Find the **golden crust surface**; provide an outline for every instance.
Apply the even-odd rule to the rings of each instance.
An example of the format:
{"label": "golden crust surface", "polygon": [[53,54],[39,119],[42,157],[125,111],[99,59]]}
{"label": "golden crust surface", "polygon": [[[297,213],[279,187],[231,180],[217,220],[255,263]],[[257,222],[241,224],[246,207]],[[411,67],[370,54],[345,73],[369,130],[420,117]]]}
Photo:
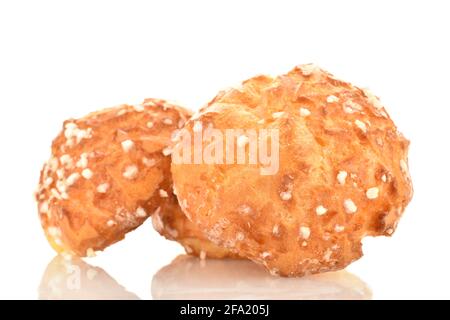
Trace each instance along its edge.
{"label": "golden crust surface", "polygon": [[175,131],[183,126],[190,115],[188,111],[162,100],[148,99],[139,105],[124,105],[92,113],[82,118],[65,121],[62,131],[52,143],[52,156],[42,169],[38,190],[36,195],[41,222],[47,238],[55,250],[81,256],[91,255],[124,238],[125,234],[139,226],[166,201],[167,195],[172,190],[165,190],[170,172],[170,150],[171,138]]}
{"label": "golden crust surface", "polygon": [[[260,165],[218,164],[190,164],[172,163],[172,174],[179,201],[186,215],[206,232],[208,239],[265,266],[271,273],[286,276],[298,276],[341,269],[362,256],[361,239],[365,236],[392,235],[403,212],[413,193],[407,162],[408,142],[400,133],[377,98],[370,93],[335,78],[330,74],[312,65],[301,65],[286,74],[275,78],[260,76],[245,81],[240,88],[223,91],[188,121],[185,127],[191,134],[197,122],[219,129],[256,129],[267,128],[279,130],[279,171],[273,175],[260,175]],[[179,142],[174,149],[181,147]]]}
{"label": "golden crust surface", "polygon": [[221,246],[216,245],[207,238],[195,223],[191,222],[185,215],[179,205],[176,196],[172,193],[170,193],[169,198],[164,203],[159,210],[155,211],[152,216],[152,222],[155,229],[158,232],[167,239],[179,242],[184,248],[187,254],[198,256],[202,259],[209,258],[215,259],[230,258],[239,259],[239,255],[231,252],[231,251]]}

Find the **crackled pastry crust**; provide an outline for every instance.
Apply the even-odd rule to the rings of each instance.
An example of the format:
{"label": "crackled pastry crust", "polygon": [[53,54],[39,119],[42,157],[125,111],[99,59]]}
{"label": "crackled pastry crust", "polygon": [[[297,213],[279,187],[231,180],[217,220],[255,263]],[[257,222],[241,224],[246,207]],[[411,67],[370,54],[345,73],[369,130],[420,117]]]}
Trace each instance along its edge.
{"label": "crackled pastry crust", "polygon": [[52,143],[52,156],[42,169],[38,190],[36,195],[41,222],[48,241],[57,252],[64,252],[81,256],[89,256],[124,238],[125,234],[139,226],[155,211],[163,205],[171,191],[166,181],[170,175],[170,151],[171,137],[177,129],[181,128],[190,115],[188,111],[162,100],[148,99],[139,105],[124,105],[92,113],[82,118],[65,121],[62,131]]}
{"label": "crackled pastry crust", "polygon": [[167,239],[179,242],[184,248],[187,254],[198,256],[202,259],[209,258],[216,259],[229,258],[240,259],[239,255],[231,252],[231,251],[221,246],[216,245],[207,238],[195,223],[191,222],[185,215],[179,205],[176,196],[172,193],[170,193],[168,198],[161,207],[160,210],[156,210],[152,216],[152,222],[155,229],[158,232]]}
{"label": "crackled pastry crust", "polygon": [[277,175],[260,176],[259,165],[242,165],[172,164],[173,178],[179,201],[186,215],[203,229],[211,241],[265,266],[271,273],[286,276],[295,276],[341,269],[362,256],[361,239],[365,236],[392,235],[403,212],[413,193],[407,162],[408,141],[401,135],[377,98],[367,91],[353,86],[312,65],[301,65],[286,74],[275,78],[260,76],[245,81],[240,88],[223,91],[185,125],[191,134],[197,122],[219,129],[240,128],[267,128],[280,129],[280,166]]}

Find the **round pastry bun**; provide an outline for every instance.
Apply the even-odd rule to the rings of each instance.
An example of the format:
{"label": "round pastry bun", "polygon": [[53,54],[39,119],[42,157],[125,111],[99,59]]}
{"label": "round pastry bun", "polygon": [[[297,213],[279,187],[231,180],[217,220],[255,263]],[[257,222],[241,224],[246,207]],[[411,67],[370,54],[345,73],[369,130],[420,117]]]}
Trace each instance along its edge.
{"label": "round pastry bun", "polygon": [[[124,238],[125,234],[135,229],[169,200],[171,192],[170,163],[170,152],[171,138],[190,116],[190,112],[163,100],[147,99],[140,105],[123,105],[92,113],[82,118],[65,121],[62,131],[52,143],[52,155],[41,171],[40,181],[36,197],[38,202],[39,216],[48,241],[56,251],[81,256],[91,256],[98,251]],[[176,211],[176,205],[169,207]]]}
{"label": "round pastry bun", "polygon": [[[260,76],[244,81],[241,87],[223,91],[188,121],[184,130],[193,137],[201,128],[228,129],[274,129],[279,133],[279,158],[277,171],[272,174],[261,174],[262,164],[216,164],[172,161],[172,170],[174,185],[181,206],[187,216],[201,228],[212,242],[265,266],[271,273],[286,276],[297,276],[341,269],[362,256],[361,239],[366,236],[392,235],[403,212],[413,193],[408,167],[407,151],[409,143],[399,132],[378,99],[369,92],[337,79],[314,65],[300,65],[288,73],[277,77]],[[179,137],[173,151],[179,155],[186,145]],[[196,149],[207,147],[210,141],[203,139],[200,145],[191,142],[192,154]],[[250,147],[247,143],[244,150],[248,155]],[[248,142],[248,136],[240,141]]]}

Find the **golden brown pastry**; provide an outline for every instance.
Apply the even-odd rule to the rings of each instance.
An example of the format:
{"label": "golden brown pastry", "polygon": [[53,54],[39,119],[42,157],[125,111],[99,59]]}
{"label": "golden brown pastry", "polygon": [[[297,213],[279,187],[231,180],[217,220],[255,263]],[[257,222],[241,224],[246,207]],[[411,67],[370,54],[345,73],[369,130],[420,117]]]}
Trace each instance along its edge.
{"label": "golden brown pastry", "polygon": [[[271,273],[286,276],[295,276],[341,269],[362,256],[361,239],[366,236],[392,235],[403,212],[413,193],[408,168],[407,152],[409,143],[399,132],[378,99],[367,91],[353,86],[312,65],[302,65],[279,77],[259,76],[245,81],[240,88],[223,91],[188,121],[184,130],[193,136],[204,128],[224,129],[276,129],[279,133],[279,165],[275,174],[261,174],[262,163],[246,164],[189,163],[177,161],[172,162],[173,178],[179,201],[186,215],[201,227],[211,241],[265,266]],[[244,146],[245,152],[249,153],[249,138],[244,134],[236,138],[236,145]],[[178,134],[179,140],[174,148],[174,154],[182,154],[185,142]],[[193,155],[199,147],[205,149],[211,141],[205,140],[194,147],[194,140],[190,143]]]}
{"label": "golden brown pastry", "polygon": [[170,172],[170,147],[172,135],[183,126],[190,114],[187,110],[160,100],[148,99],[138,106],[124,105],[92,113],[82,118],[65,121],[63,129],[53,142],[51,157],[42,170],[37,195],[39,214],[47,238],[54,249],[58,252],[64,252],[81,256],[93,256],[95,251],[100,250],[124,238],[125,234],[139,226],[155,211],[159,210],[171,193]]}
{"label": "golden brown pastry", "polygon": [[[215,245],[213,242],[209,241],[197,225],[186,218],[178,203],[176,196],[172,193],[170,193],[168,199],[162,204],[161,208],[153,213],[152,218],[154,229],[167,239],[179,242],[184,248],[187,254],[198,256],[202,259],[209,258],[216,259],[229,258],[240,259],[239,255],[234,253],[223,247]],[[170,185],[170,190],[172,190],[172,185]]]}

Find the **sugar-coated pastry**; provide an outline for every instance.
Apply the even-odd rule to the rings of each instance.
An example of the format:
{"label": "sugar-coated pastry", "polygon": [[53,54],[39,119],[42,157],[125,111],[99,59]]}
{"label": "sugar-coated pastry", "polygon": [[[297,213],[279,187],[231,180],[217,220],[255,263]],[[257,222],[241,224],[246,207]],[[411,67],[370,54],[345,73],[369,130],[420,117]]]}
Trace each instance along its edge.
{"label": "sugar-coated pastry", "polygon": [[42,169],[38,190],[36,195],[40,219],[48,241],[57,252],[63,252],[80,256],[92,256],[98,250],[102,250],[106,247],[124,238],[125,234],[139,226],[154,212],[160,209],[168,197],[170,183],[170,149],[171,139],[175,132],[183,126],[190,114],[187,110],[161,100],[149,99],[138,105],[124,105],[92,113],[82,118],[65,121],[62,132],[53,140],[51,157]]}
{"label": "sugar-coated pastry", "polygon": [[[203,138],[200,142],[194,138],[189,142],[191,153],[186,159],[173,161],[172,170],[174,185],[180,204],[186,215],[202,229],[211,241],[265,266],[271,273],[286,276],[299,276],[341,269],[362,256],[361,239],[366,236],[392,235],[403,212],[413,193],[408,167],[408,141],[401,135],[378,99],[369,92],[337,79],[314,65],[301,65],[286,74],[276,77],[260,76],[244,81],[241,87],[223,91],[188,121],[184,129],[192,138],[209,128],[223,131],[227,129],[264,129],[278,132],[278,162],[271,172],[264,172],[263,163],[209,162],[193,159],[199,148],[205,152],[212,140]],[[236,138],[236,146],[244,149],[250,159],[250,131],[245,131]],[[171,158],[178,154],[185,154],[186,140],[180,134]],[[271,144],[275,146],[276,136],[272,137]]]}
{"label": "sugar-coated pastry", "polygon": [[[179,242],[184,248],[187,254],[198,256],[202,259],[209,258],[215,259],[230,258],[240,259],[238,255],[223,247],[215,245],[213,242],[209,241],[197,225],[189,220],[182,211],[179,205],[176,197],[173,193],[169,193],[168,198],[159,209],[154,212],[152,216],[152,222],[155,230],[168,239]],[[172,185],[170,185],[170,190],[172,190]]]}

